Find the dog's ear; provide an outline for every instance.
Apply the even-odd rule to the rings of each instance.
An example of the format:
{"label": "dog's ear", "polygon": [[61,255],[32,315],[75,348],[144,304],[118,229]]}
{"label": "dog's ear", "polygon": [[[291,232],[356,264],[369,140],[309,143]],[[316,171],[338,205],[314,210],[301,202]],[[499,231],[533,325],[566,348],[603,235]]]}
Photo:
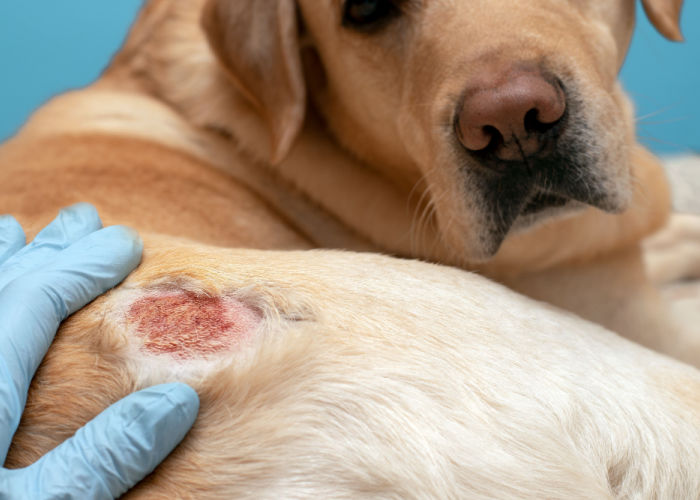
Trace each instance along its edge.
{"label": "dog's ear", "polygon": [[684,0],[642,0],[643,5],[647,15],[651,22],[662,35],[671,40],[678,41],[683,41],[683,37],[680,26],[680,20],[681,12]]}
{"label": "dog's ear", "polygon": [[202,25],[213,50],[224,66],[230,78],[261,112],[268,125],[272,140],[272,163],[278,163],[287,155],[304,122],[306,105],[306,92],[300,52],[297,13],[295,0],[209,0],[203,12]]}

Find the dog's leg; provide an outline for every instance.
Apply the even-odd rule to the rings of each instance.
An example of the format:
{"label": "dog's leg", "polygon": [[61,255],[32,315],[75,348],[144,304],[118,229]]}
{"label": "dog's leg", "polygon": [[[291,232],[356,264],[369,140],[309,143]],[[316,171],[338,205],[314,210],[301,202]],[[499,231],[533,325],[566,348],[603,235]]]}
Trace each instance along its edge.
{"label": "dog's leg", "polygon": [[[700,487],[699,371],[633,344],[592,324],[537,303],[478,276],[443,267],[371,255],[334,252],[262,252],[203,247],[174,240],[147,237],[143,264],[118,288],[75,315],[64,326],[36,378],[7,465],[21,468],[57,445],[93,415],[135,388],[171,380],[189,381],[198,391],[202,402],[198,421],[186,440],[160,468],[128,496],[133,499],[208,498],[507,498],[528,499],[697,498]],[[215,336],[201,336],[202,330],[214,330]]]}
{"label": "dog's leg", "polygon": [[688,339],[680,345],[691,343],[700,344],[700,204],[697,194],[700,184],[700,156],[673,159],[666,162],[665,169],[669,179],[673,195],[673,209],[677,212],[663,229],[645,241],[643,245],[645,263],[648,275],[668,304],[673,318],[680,327],[681,335]]}
{"label": "dog's leg", "polygon": [[662,287],[676,282],[700,279],[700,200],[697,195],[700,190],[700,156],[671,159],[665,162],[665,169],[672,192],[672,205],[675,212],[666,226],[644,243],[645,259],[650,279],[658,286]]}
{"label": "dog's leg", "polygon": [[649,277],[658,288],[660,293],[670,309],[672,317],[679,326],[681,337],[685,339],[680,345],[700,345],[700,215],[677,214],[672,217],[668,226],[644,243],[644,258]]}

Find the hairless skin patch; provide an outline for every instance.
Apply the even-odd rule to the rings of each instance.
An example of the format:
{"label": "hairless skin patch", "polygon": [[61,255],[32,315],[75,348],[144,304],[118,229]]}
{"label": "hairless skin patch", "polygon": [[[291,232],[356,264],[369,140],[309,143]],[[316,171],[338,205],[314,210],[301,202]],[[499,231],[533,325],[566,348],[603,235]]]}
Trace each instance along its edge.
{"label": "hairless skin patch", "polygon": [[233,349],[250,338],[258,327],[262,319],[260,311],[230,296],[209,296],[183,290],[165,290],[143,296],[132,303],[128,310],[127,319],[142,340],[142,349],[151,354],[168,356],[175,359],[183,360],[208,358]]}

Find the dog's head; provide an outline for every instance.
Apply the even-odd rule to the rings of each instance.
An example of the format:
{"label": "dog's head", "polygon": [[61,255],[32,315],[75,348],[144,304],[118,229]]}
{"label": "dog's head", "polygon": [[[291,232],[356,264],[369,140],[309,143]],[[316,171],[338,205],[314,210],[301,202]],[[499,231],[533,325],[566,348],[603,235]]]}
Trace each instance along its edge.
{"label": "dog's head", "polygon": [[[235,84],[259,108],[269,126],[274,146],[274,162],[284,158],[302,127],[310,103],[325,120],[331,132],[346,149],[407,189],[418,183],[428,199],[426,212],[434,214],[442,240],[467,261],[476,262],[493,256],[509,232],[527,229],[540,221],[576,212],[587,205],[612,213],[625,211],[632,195],[633,173],[629,155],[635,137],[631,110],[616,80],[633,32],[635,4],[634,0],[464,0],[210,0],[204,12],[204,27],[213,48]],[[654,25],[668,38],[680,39],[678,20],[683,0],[643,0],[644,6]]]}

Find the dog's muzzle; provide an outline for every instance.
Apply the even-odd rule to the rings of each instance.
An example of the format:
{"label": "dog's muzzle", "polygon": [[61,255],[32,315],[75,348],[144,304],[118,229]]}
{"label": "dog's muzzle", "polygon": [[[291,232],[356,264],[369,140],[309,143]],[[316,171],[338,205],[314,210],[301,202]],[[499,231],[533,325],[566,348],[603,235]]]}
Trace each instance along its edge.
{"label": "dog's muzzle", "polygon": [[495,254],[510,230],[515,226],[522,229],[539,220],[589,205],[611,212],[620,211],[617,197],[607,192],[594,145],[595,138],[581,112],[583,106],[559,79],[541,70],[524,65],[491,77],[493,85],[485,87],[483,78],[479,87],[467,89],[455,115],[454,126],[456,137],[467,158],[463,170],[467,184],[467,192],[472,193],[482,211],[482,251],[487,256]]}

